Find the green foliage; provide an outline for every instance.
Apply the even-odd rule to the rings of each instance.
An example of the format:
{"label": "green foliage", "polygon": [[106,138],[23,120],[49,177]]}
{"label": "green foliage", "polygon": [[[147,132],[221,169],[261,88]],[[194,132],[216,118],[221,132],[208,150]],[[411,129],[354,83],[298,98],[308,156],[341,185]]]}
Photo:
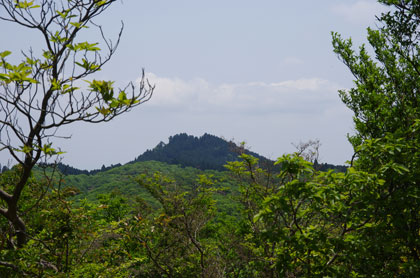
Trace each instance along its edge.
{"label": "green foliage", "polygon": [[187,192],[183,190],[172,180],[157,173],[152,177],[140,176],[138,182],[159,202],[161,209],[151,213],[145,213],[141,211],[128,223],[126,239],[130,247],[130,252],[138,263],[132,266],[134,272],[139,277],[218,277],[221,270],[220,264],[222,264],[213,238],[214,234],[211,222],[216,212],[215,203],[211,196],[214,191],[211,180],[204,176],[200,176],[195,187]]}
{"label": "green foliage", "polygon": [[224,166],[227,162],[237,160],[238,152],[245,152],[259,158],[267,164],[271,164],[271,161],[255,153],[250,152],[238,146],[234,142],[229,142],[223,139],[209,134],[205,134],[200,137],[194,137],[185,133],[181,133],[170,137],[168,144],[161,142],[152,150],[147,151],[135,159],[135,161],[147,161],[152,160],[164,162],[171,164],[178,164],[184,167],[192,167],[204,170],[208,169],[224,171],[225,170]]}
{"label": "green foliage", "polygon": [[101,215],[105,220],[106,222],[110,222],[114,221],[117,222],[123,219],[127,215],[129,211],[129,207],[127,203],[127,198],[123,197],[119,191],[115,190],[113,192],[106,194],[99,194],[97,197],[100,204],[101,211],[102,211]]}
{"label": "green foliage", "polygon": [[354,51],[350,40],[344,40],[337,34],[333,34],[333,43],[335,51],[355,76],[355,88],[340,93],[344,103],[355,112],[354,120],[357,133],[349,138],[356,151],[354,168],[375,174],[384,181],[382,186],[375,188],[376,198],[372,198],[370,203],[374,210],[371,217],[376,220],[362,236],[367,247],[365,255],[367,262],[360,262],[360,273],[367,275],[381,269],[380,275],[387,276],[416,277],[420,274],[420,212],[420,195],[419,184],[420,170],[419,134],[418,130],[420,117],[418,87],[420,83],[418,33],[420,4],[416,1],[402,1],[398,4],[394,1],[379,1],[394,8],[380,17],[381,28],[377,30],[368,29],[368,40],[375,54],[375,58],[371,57],[363,45],[358,52]]}
{"label": "green foliage", "polygon": [[138,175],[144,174],[148,176],[152,175],[156,172],[160,172],[164,175],[169,177],[175,180],[183,190],[188,191],[194,188],[197,177],[204,174],[212,177],[216,182],[215,187],[222,189],[214,193],[214,198],[218,199],[218,209],[229,214],[233,214],[237,213],[236,203],[231,201],[230,196],[238,193],[238,189],[236,183],[230,180],[228,173],[209,170],[205,171],[190,167],[183,168],[178,165],[170,165],[165,163],[154,161],[149,161],[145,162],[140,162],[132,163],[117,167],[104,171],[89,175],[85,174],[68,175],[64,177],[65,184],[73,186],[79,189],[80,193],[73,198],[77,201],[85,198],[92,202],[96,202],[98,194],[107,194],[116,190],[127,199],[128,203],[133,204],[136,198],[141,197],[158,208],[158,204],[146,189],[138,186],[136,179]]}
{"label": "green foliage", "polygon": [[16,83],[17,86],[22,86],[33,83],[34,84],[38,83],[37,79],[32,78],[32,67],[33,60],[29,59],[17,65],[13,65],[7,62],[6,57],[12,54],[10,51],[4,51],[0,53],[0,68],[3,69],[3,73],[0,73],[0,81],[4,82],[4,84]]}
{"label": "green foliage", "polygon": [[[13,234],[7,222],[2,219],[0,223],[1,234],[0,259],[0,277],[124,277],[128,276],[127,268],[128,256],[121,248],[120,222],[118,218],[125,213],[126,205],[123,198],[116,194],[104,196],[99,196],[101,205],[96,204],[85,201],[77,207],[68,198],[76,194],[75,189],[69,188],[52,187],[51,181],[32,177],[22,197],[22,204],[20,213],[28,227],[27,234],[29,239],[26,245],[18,249],[7,248],[14,244]],[[2,185],[10,183],[19,178],[20,170],[16,168],[1,174],[0,179]],[[4,263],[7,263],[14,267],[4,267]],[[60,179],[53,182],[60,184]]]}

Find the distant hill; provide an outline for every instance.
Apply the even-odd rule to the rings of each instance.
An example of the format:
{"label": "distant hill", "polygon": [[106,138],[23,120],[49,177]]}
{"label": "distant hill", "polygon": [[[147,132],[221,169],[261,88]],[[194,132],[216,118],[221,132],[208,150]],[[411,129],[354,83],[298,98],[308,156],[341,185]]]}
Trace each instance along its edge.
{"label": "distant hill", "polygon": [[337,172],[346,172],[346,171],[348,167],[343,165],[337,165],[326,163],[319,163],[316,161],[315,160],[314,167],[315,169],[321,171],[326,172],[330,170],[333,170]]}
{"label": "distant hill", "polygon": [[[232,211],[229,199],[223,194],[238,192],[236,181],[230,177],[224,166],[229,161],[238,160],[239,154],[245,152],[259,159],[261,167],[271,167],[275,162],[255,153],[248,151],[232,142],[209,134],[197,137],[182,133],[170,137],[168,143],[161,142],[154,148],[145,152],[133,161],[123,165],[118,164],[94,170],[80,170],[65,164],[57,164],[58,169],[65,175],[65,183],[78,188],[81,192],[74,198],[80,200],[84,198],[95,200],[97,194],[111,192],[116,189],[126,196],[141,196],[147,199],[152,199],[144,189],[140,187],[136,181],[136,177],[141,174],[151,175],[156,172],[160,172],[176,181],[179,185],[187,190],[196,184],[197,176],[201,174],[211,175],[217,180],[216,185],[227,189],[216,196],[224,211]],[[322,171],[326,171],[332,169],[336,171],[345,171],[346,167],[323,163],[319,164],[315,161],[315,168]]]}
{"label": "distant hill", "polygon": [[259,158],[261,163],[267,163],[272,164],[273,162],[262,156],[252,152],[245,150],[234,143],[213,135],[207,134],[207,133],[200,137],[191,136],[185,133],[181,133],[170,137],[167,144],[160,142],[153,150],[148,150],[136,158],[133,162],[148,161],[152,160],[157,161],[180,165],[183,167],[192,167],[204,170],[225,170],[224,166],[227,161],[237,161],[239,153],[245,151],[245,152]]}
{"label": "distant hill", "polygon": [[113,165],[115,164],[111,164],[111,166],[107,166],[107,167],[103,165],[100,169],[88,170],[82,170],[72,167],[72,166],[61,163],[58,163],[57,166],[61,173],[65,175],[79,175],[83,174],[87,175],[91,175],[109,170],[113,169],[114,168],[122,166],[120,163]]}
{"label": "distant hill", "polygon": [[[239,154],[244,152],[258,158],[262,167],[267,168],[272,166],[274,162],[256,153],[247,150],[231,141],[228,141],[219,137],[212,135],[206,133],[200,137],[190,135],[182,133],[169,137],[169,143],[160,142],[155,148],[146,151],[128,164],[132,164],[137,162],[154,161],[162,162],[183,167],[191,167],[202,170],[215,170],[222,171],[226,170],[224,166],[228,161],[237,161]],[[121,164],[112,165],[107,167],[103,165],[100,169],[90,170],[82,170],[60,163],[57,166],[61,173],[65,175],[92,175],[110,170],[122,166]],[[339,172],[345,172],[347,167],[325,163],[319,163],[315,162],[314,169],[325,171],[332,169]]]}

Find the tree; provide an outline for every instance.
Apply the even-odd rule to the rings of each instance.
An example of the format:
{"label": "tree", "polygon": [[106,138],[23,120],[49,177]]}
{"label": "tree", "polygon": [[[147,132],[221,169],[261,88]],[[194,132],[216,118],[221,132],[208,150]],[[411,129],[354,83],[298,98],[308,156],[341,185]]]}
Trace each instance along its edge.
{"label": "tree", "polygon": [[[118,231],[126,225],[108,217],[106,210],[112,209],[86,200],[81,200],[78,206],[70,199],[76,194],[77,189],[67,186],[63,186],[64,181],[60,175],[55,175],[52,181],[49,175],[39,175],[39,169],[37,169],[28,181],[27,186],[23,192],[20,201],[20,216],[24,219],[27,226],[27,232],[28,241],[23,247],[15,249],[10,248],[13,244],[13,230],[5,218],[0,218],[0,277],[20,278],[25,277],[97,277],[98,273],[105,277],[129,277],[127,266],[131,264],[129,258],[120,245],[121,237]],[[5,188],[16,183],[20,178],[18,166],[0,176],[0,185]],[[121,200],[120,196],[116,196],[115,204]],[[51,166],[44,169],[51,172]]]}
{"label": "tree", "polygon": [[[254,276],[286,277],[420,277],[420,98],[418,91],[420,80],[420,3],[416,1],[403,1],[383,0],[379,2],[392,7],[390,12],[383,14],[378,18],[380,26],[378,30],[368,29],[368,40],[375,54],[373,59],[364,45],[359,52],[354,51],[351,40],[344,40],[337,34],[333,34],[334,50],[355,76],[355,88],[340,92],[341,99],[354,113],[356,134],[349,137],[355,152],[349,169],[344,173],[316,173],[310,163],[302,159],[302,151],[293,156],[284,156],[275,163],[280,166],[280,172],[273,175],[273,179],[265,183],[258,182],[256,174],[265,174],[251,163],[231,164],[231,168],[243,178],[251,178],[243,187],[243,199],[246,209],[248,204],[259,204],[251,212],[243,243],[250,252],[248,265],[259,274]],[[260,227],[257,231],[249,227]],[[265,186],[264,194],[260,193]]]}
{"label": "tree", "polygon": [[351,169],[345,173],[337,173],[333,171],[323,172],[315,171],[311,162],[305,161],[301,151],[291,155],[285,155],[277,160],[274,173],[258,167],[258,160],[248,155],[242,154],[243,161],[230,162],[228,168],[240,179],[241,193],[239,199],[243,205],[240,219],[232,236],[227,245],[236,252],[231,261],[234,266],[229,270],[234,273],[233,277],[351,277],[353,259],[359,243],[357,233],[370,221],[369,212],[373,211],[369,203],[372,194],[365,194],[378,186],[380,182],[376,176]]}
{"label": "tree", "polygon": [[349,137],[355,151],[352,163],[357,170],[377,174],[385,183],[375,189],[377,196],[369,200],[374,208],[370,225],[364,229],[361,244],[366,246],[365,260],[356,266],[359,273],[363,275],[376,273],[383,276],[418,277],[420,273],[420,192],[420,97],[419,93],[420,75],[420,2],[412,0],[397,1],[393,0],[380,0],[379,2],[391,8],[389,12],[383,14],[378,18],[380,26],[378,30],[368,29],[368,40],[375,54],[374,59],[369,53],[365,46],[361,46],[358,52],[354,51],[351,40],[344,40],[337,34],[333,34],[333,42],[334,50],[351,71],[355,78],[355,88],[340,92],[341,99],[354,113],[356,134]]}
{"label": "tree", "polygon": [[[123,25],[115,43],[106,38],[102,28],[91,21],[108,9],[117,0],[74,0],[56,1],[52,0],[26,1],[0,0],[1,20],[11,22],[39,33],[45,47],[39,51],[43,55],[37,56],[38,50],[22,51],[23,61],[16,65],[9,63],[7,57],[12,53],[8,51],[0,52],[0,152],[6,152],[20,164],[20,178],[10,189],[0,188],[1,207],[0,214],[8,220],[14,228],[18,246],[22,246],[27,240],[25,223],[19,215],[19,200],[34,166],[41,160],[62,153],[51,146],[60,127],[76,122],[100,123],[109,121],[115,117],[150,99],[154,88],[144,78],[144,72],[138,90],[132,82],[122,89],[114,90],[112,81],[98,80],[86,80],[89,76],[99,71],[111,58],[117,49],[121,36]],[[98,43],[76,41],[78,36],[83,31],[92,27],[98,28],[106,53],[102,53]]]}
{"label": "tree", "polygon": [[213,182],[208,176],[198,175],[196,186],[187,192],[173,180],[156,172],[152,178],[142,174],[138,180],[139,184],[146,189],[158,204],[160,208],[152,210],[147,214],[143,208],[126,226],[125,245],[130,249],[126,250],[133,257],[135,262],[131,267],[138,277],[223,277],[223,261],[220,257],[217,246],[214,241],[215,233],[212,223],[216,210],[215,202],[212,195],[218,190],[212,187]]}

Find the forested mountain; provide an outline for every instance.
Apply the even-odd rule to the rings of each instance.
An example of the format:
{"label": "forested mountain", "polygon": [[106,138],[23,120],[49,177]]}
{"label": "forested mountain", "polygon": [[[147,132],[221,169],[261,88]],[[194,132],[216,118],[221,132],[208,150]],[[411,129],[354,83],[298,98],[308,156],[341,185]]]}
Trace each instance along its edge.
{"label": "forested mountain", "polygon": [[185,133],[181,133],[170,137],[167,144],[160,142],[153,150],[148,150],[136,158],[133,162],[146,161],[154,160],[164,162],[171,164],[178,164],[184,167],[188,166],[204,170],[208,169],[219,170],[225,170],[224,165],[229,161],[237,161],[239,153],[244,152],[260,159],[260,162],[270,164],[273,162],[262,156],[244,149],[231,141],[227,141],[223,139],[207,133],[200,137],[196,137]]}
{"label": "forested mountain", "polygon": [[341,165],[337,165],[326,163],[318,163],[316,160],[314,163],[314,168],[317,170],[325,172],[330,170],[334,170],[336,172],[344,172],[347,170],[348,166]]}
{"label": "forested mountain", "polygon": [[[206,133],[200,137],[196,137],[185,133],[182,133],[169,137],[169,143],[160,142],[153,150],[148,150],[138,157],[132,162],[147,161],[151,160],[164,162],[171,164],[181,165],[183,167],[192,167],[204,170],[217,170],[222,171],[226,170],[225,165],[230,161],[238,161],[240,153],[243,153],[251,155],[259,159],[260,166],[267,168],[273,167],[274,162],[257,153],[249,151],[243,146],[239,146],[235,143]],[[314,167],[321,171],[334,170],[340,172],[346,172],[347,166],[315,162]]]}
{"label": "forested mountain", "polygon": [[101,172],[102,172],[121,166],[121,164],[120,163],[113,165],[115,164],[111,164],[110,166],[101,165],[103,166],[99,169],[89,170],[82,170],[62,163],[58,163],[57,166],[61,173],[65,175],[78,175],[82,174],[89,175],[95,174]]}
{"label": "forested mountain", "polygon": [[[201,175],[212,176],[215,188],[223,188],[223,190],[214,196],[218,201],[218,208],[227,213],[233,212],[232,195],[238,195],[238,183],[227,170],[226,166],[229,162],[240,161],[241,153],[257,158],[259,167],[266,169],[270,172],[277,172],[279,167],[274,167],[274,162],[260,155],[246,150],[242,147],[218,137],[207,134],[197,137],[182,133],[170,137],[167,144],[160,142],[153,150],[148,150],[133,161],[123,165],[119,164],[108,166],[103,166],[99,169],[89,171],[77,169],[71,166],[59,163],[56,168],[65,176],[64,180],[66,185],[77,188],[79,192],[73,199],[78,200],[87,199],[94,202],[99,194],[108,194],[112,192],[117,192],[134,202],[134,196],[142,197],[152,202],[152,198],[145,188],[139,186],[137,178],[141,175],[152,176],[156,173],[160,173],[172,179],[185,191],[189,191],[197,185],[197,178]],[[321,171],[335,170],[337,172],[344,172],[347,167],[315,162],[313,167]]]}
{"label": "forested mountain", "polygon": [[[196,137],[185,133],[182,133],[169,137],[169,143],[160,142],[154,149],[145,151],[145,152],[129,163],[130,164],[137,162],[150,161],[158,161],[183,167],[191,167],[203,170],[215,170],[222,171],[226,170],[225,166],[228,161],[238,161],[240,153],[244,153],[249,154],[259,159],[260,166],[267,168],[267,166],[272,166],[274,162],[254,152],[247,150],[242,146],[239,146],[233,142],[206,133],[200,137]],[[122,166],[120,163],[107,166],[104,165],[100,168],[92,170],[83,170],[58,162],[57,167],[63,175],[91,175],[103,172]],[[314,167],[321,171],[334,170],[340,172],[345,172],[346,166],[323,163],[319,163],[315,160]]]}

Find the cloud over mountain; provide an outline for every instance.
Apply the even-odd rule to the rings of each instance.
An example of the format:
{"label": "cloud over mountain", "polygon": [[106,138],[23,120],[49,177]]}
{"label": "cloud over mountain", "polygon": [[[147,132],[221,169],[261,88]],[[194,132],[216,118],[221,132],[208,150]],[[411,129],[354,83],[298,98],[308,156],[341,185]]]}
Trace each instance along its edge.
{"label": "cloud over mountain", "polygon": [[175,77],[161,77],[149,72],[147,76],[150,82],[157,85],[154,97],[150,102],[150,106],[161,107],[169,107],[172,109],[178,109],[203,112],[208,111],[218,111],[222,110],[232,112],[243,113],[243,112],[259,114],[273,113],[277,114],[288,113],[325,113],[330,109],[340,102],[337,95],[337,91],[341,87],[337,84],[328,80],[314,77],[280,81],[276,82],[263,82],[259,81],[244,83],[230,83],[214,84],[202,78],[197,78],[189,80],[185,80]]}

